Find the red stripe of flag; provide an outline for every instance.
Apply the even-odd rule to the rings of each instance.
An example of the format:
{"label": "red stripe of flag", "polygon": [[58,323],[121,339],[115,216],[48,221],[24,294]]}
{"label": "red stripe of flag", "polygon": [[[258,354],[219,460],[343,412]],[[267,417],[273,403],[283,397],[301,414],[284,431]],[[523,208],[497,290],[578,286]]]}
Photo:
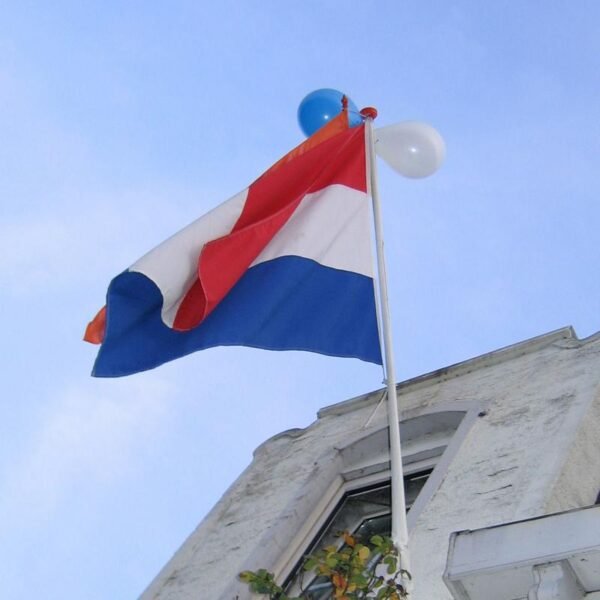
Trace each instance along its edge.
{"label": "red stripe of flag", "polygon": [[318,191],[334,183],[365,191],[365,175],[364,134],[363,126],[336,135],[283,164],[277,163],[276,168],[269,170],[250,186],[247,199],[243,211],[230,234],[206,244],[201,252],[198,269],[198,278],[182,302],[175,318],[173,328],[177,330],[189,330],[202,322],[227,294],[292,215],[306,194]]}

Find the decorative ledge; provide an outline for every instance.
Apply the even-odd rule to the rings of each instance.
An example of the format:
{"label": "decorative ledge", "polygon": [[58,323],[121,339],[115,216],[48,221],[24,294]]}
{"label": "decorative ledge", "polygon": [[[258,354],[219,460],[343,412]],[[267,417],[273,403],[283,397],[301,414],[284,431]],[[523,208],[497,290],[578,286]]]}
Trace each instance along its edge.
{"label": "decorative ledge", "polygon": [[444,580],[456,600],[573,600],[598,598],[600,591],[600,506],[585,508],[477,530],[454,532],[451,537]]}

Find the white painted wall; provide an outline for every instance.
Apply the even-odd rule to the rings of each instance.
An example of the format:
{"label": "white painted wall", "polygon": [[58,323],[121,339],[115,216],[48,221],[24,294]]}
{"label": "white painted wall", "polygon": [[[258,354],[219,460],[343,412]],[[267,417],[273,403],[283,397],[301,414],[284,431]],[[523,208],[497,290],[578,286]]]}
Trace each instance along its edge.
{"label": "white painted wall", "polygon": [[[442,581],[450,533],[458,530],[475,529],[593,503],[600,486],[600,334],[578,341],[569,327],[399,385],[399,401],[403,418],[467,403],[486,413],[474,419],[451,461],[436,491],[419,515],[410,536],[415,589],[411,600],[448,600],[452,597]],[[306,523],[343,468],[339,449],[350,439],[385,426],[385,409],[378,411],[368,428],[364,428],[381,394],[376,392],[320,411],[318,420],[305,430],[295,430],[278,435],[258,448],[253,461],[142,595],[140,600],[228,600],[248,598],[247,587],[236,582],[236,575],[245,568],[276,568]]]}

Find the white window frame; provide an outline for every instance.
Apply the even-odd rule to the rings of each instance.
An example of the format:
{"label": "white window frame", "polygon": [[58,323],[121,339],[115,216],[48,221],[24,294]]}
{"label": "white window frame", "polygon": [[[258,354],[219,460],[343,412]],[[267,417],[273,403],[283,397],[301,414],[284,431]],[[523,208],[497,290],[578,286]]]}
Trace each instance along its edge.
{"label": "white window frame", "polygon": [[[421,491],[408,512],[407,521],[409,531],[413,528],[420,514],[440,485],[450,464],[471,427],[483,408],[482,402],[453,402],[437,405],[433,408],[412,410],[403,413],[401,422],[403,465],[404,474],[409,475],[429,469],[433,469]],[[273,569],[276,580],[282,582],[286,580],[301,561],[307,550],[346,495],[374,485],[384,484],[390,481],[389,455],[386,442],[384,452],[376,451],[369,456],[369,442],[379,436],[387,436],[387,426],[366,430],[350,439],[343,448],[336,448],[342,454],[343,466],[319,500],[290,545],[284,549]],[[428,431],[428,423],[441,424],[446,416],[457,425],[455,429],[450,428],[444,438],[442,430],[436,437],[435,426],[432,432]],[[374,445],[376,450],[381,450],[381,440]]]}

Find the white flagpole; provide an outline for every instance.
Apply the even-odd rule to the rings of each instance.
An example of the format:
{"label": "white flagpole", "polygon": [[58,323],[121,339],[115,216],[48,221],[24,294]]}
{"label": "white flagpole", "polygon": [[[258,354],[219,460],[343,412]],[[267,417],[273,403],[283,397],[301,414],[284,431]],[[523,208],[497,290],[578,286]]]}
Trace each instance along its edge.
{"label": "white flagpole", "polygon": [[[391,537],[400,555],[400,568],[410,572],[410,565],[408,545],[408,535],[401,449],[401,443],[393,352],[384,250],[381,210],[379,197],[373,121],[375,114],[366,116],[371,194],[373,206],[378,272],[380,309],[384,349],[384,361],[387,387],[391,474],[392,506],[392,528]],[[403,584],[408,590],[409,584],[407,578],[403,578]]]}

